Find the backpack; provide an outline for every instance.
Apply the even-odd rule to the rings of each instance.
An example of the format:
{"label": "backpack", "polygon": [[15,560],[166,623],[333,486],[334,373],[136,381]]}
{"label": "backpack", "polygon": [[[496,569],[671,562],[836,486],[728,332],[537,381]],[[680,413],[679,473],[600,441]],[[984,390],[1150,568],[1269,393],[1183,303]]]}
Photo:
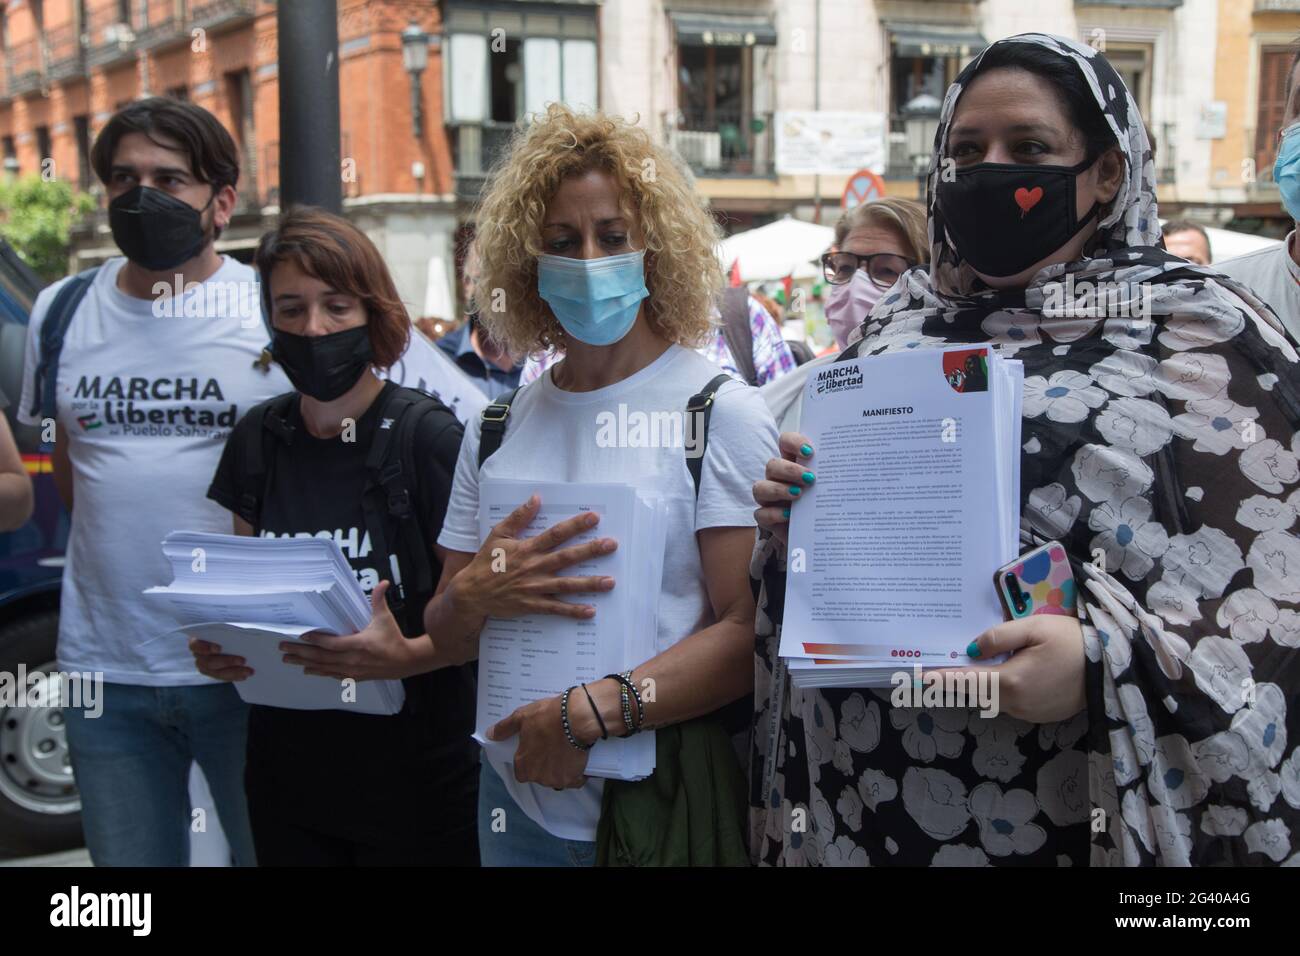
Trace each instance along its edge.
{"label": "backpack", "polygon": [[45,315],[40,334],[38,363],[34,374],[33,403],[29,414],[52,419],[56,416],[56,392],[58,365],[65,335],[78,308],[92,284],[100,267],[96,266],[75,275],[68,279],[55,295]]}
{"label": "backpack", "polygon": [[758,377],[753,358],[753,333],[749,315],[749,294],[745,286],[737,286],[726,290],[721,297],[720,310],[723,321],[722,331],[737,370],[748,385],[758,386]]}
{"label": "backpack", "polygon": [[[699,455],[686,456],[686,463],[694,484],[696,499],[699,495],[703,460],[707,445],[709,421],[716,393],[723,384],[734,379],[729,374],[723,373],[714,377],[696,394],[688,400],[686,408],[688,415],[702,414],[699,432]],[[478,453],[478,465],[480,472],[484,463],[499,448],[505,433],[512,403],[520,388],[516,388],[498,397],[482,411],[480,443]],[[750,731],[753,715],[754,697],[752,693],[726,705],[713,713],[721,721],[728,734],[734,736]]]}
{"label": "backpack", "polygon": [[[436,398],[420,390],[400,386],[391,390],[380,412],[380,422],[365,461],[367,477],[362,497],[365,526],[373,549],[390,560],[378,562],[381,578],[391,582],[387,595],[388,606],[406,632],[423,633],[424,604],[433,593],[436,583],[430,558],[432,544],[427,541],[415,505],[420,463],[416,459],[415,438],[426,415],[446,411],[450,428],[457,422],[448,408]],[[246,415],[256,423],[242,431],[239,458],[244,474],[244,491],[238,499],[236,512],[260,533],[260,516],[270,485],[276,442],[291,446],[295,430],[288,420],[297,392],[288,392],[253,407]]]}

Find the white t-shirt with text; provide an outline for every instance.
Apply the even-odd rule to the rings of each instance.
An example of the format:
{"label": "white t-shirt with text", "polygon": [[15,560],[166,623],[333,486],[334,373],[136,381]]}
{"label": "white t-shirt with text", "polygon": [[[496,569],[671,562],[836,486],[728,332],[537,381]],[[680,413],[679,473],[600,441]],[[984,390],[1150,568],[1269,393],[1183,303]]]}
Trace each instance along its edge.
{"label": "white t-shirt with text", "polygon": [[[213,682],[198,673],[184,638],[155,639],[177,627],[176,621],[160,606],[141,598],[143,589],[171,582],[171,569],[160,548],[164,535],[179,529],[231,533],[231,515],[205,495],[232,426],[251,406],[291,387],[277,365],[264,370],[254,364],[268,340],[253,269],[229,257],[208,280],[168,303],[169,313],[159,314],[155,300],[131,297],[116,286],[117,275],[127,260],[116,256],[101,267],[67,330],[57,371],[57,421],[66,437],[73,480],[73,506],[61,593],[58,662],[63,670],[101,672],[107,682],[154,686],[196,685]],[[32,411],[40,333],[50,303],[66,278],[41,291],[33,307],[28,332],[19,419],[31,425],[41,421]]]}

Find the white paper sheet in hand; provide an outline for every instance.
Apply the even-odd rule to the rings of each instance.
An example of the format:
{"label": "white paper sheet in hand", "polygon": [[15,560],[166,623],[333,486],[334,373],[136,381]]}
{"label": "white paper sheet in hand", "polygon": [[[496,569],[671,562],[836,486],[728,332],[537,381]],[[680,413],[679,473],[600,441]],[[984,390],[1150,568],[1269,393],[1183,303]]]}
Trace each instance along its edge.
{"label": "white paper sheet in hand", "polygon": [[[526,703],[558,695],[572,685],[592,682],[653,657],[666,525],[662,500],[643,500],[631,486],[611,483],[568,484],[489,479],[480,484],[480,536],[485,540],[490,530],[535,492],[541,498],[541,510],[523,536],[531,537],[558,522],[590,510],[602,516],[599,525],[561,544],[562,548],[607,536],[619,541],[618,550],[558,572],[566,576],[610,575],[617,581],[613,591],[574,595],[569,600],[594,606],[595,617],[584,620],[548,615],[528,615],[510,619],[488,618],[480,636],[478,702],[475,737],[484,745],[486,754],[501,773],[510,772],[518,737],[499,742],[487,740],[486,730]],[[654,733],[648,732],[623,740],[600,741],[589,753],[587,775],[636,780],[651,773],[654,765]],[[589,706],[579,690],[571,700],[571,705]]]}
{"label": "white paper sheet in hand", "polygon": [[818,478],[793,510],[789,538],[789,573],[780,651],[797,686],[880,686],[882,676],[920,666],[966,665],[965,647],[977,634],[1003,619],[992,581],[993,571],[1016,555],[1018,532],[1021,368],[984,345],[954,349],[919,349],[839,362],[817,369],[807,381],[801,428],[817,449],[811,465]]}
{"label": "white paper sheet in hand", "polygon": [[[279,646],[282,642],[303,643],[297,639],[312,628],[232,623],[203,623],[188,625],[182,629],[185,635],[220,645],[224,653],[242,656],[254,672],[252,676],[234,684],[242,699],[249,703],[292,709],[314,710],[337,709],[366,714],[391,715],[400,711],[404,700],[401,681],[361,681],[345,691],[344,685],[337,679],[305,674],[301,666],[285,663]],[[396,685],[396,696],[391,685]]]}

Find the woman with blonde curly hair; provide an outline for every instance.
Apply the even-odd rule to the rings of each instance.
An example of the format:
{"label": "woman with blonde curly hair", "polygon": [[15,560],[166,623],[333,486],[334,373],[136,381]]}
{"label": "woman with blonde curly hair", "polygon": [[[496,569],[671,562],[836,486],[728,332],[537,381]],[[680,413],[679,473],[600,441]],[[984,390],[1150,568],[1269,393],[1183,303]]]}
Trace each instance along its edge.
{"label": "woman with blonde curly hair", "polygon": [[[612,538],[565,546],[569,539],[598,523],[592,513],[567,519],[537,537],[521,538],[541,505],[534,495],[479,543],[479,479],[504,477],[555,482],[623,482],[652,490],[669,501],[668,540],[674,544],[658,600],[658,654],[622,675],[631,687],[657,689],[628,713],[621,701],[622,681],[609,677],[573,691],[565,725],[559,695],[524,705],[489,731],[495,741],[518,737],[513,764],[483,763],[479,810],[482,861],[486,865],[590,865],[602,803],[602,781],[586,777],[587,748],[606,733],[619,736],[637,727],[663,727],[709,713],[751,692],[753,602],[746,576],[755,530],[746,479],[776,448],[776,429],[756,390],[733,380],[717,381],[719,370],[692,349],[710,330],[710,298],[722,282],[714,249],[719,233],[679,162],[634,126],[618,118],[553,107],[518,136],[493,178],[478,217],[480,315],[488,333],[515,353],[558,345],[567,356],[542,377],[499,401],[509,406],[508,425],[491,457],[481,459],[482,422],[472,423],[465,435],[439,545],[443,576],[424,620],[445,665],[476,659],[478,633],[486,618],[548,613],[583,620],[596,613],[580,594],[637,585],[599,576],[558,576],[559,571],[617,548]],[[712,384],[715,391],[697,489],[683,447],[604,447],[598,436],[602,412],[682,416],[690,398]],[[505,810],[505,831],[492,825]]]}

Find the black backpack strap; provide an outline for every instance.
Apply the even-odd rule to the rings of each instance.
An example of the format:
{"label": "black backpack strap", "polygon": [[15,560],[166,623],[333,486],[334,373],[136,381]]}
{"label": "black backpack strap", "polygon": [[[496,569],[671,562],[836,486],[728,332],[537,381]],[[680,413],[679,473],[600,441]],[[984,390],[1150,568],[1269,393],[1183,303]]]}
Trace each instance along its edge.
{"label": "black backpack strap", "polygon": [[700,392],[688,399],[687,408],[688,421],[697,424],[693,432],[696,438],[697,455],[687,454],[686,463],[692,478],[697,499],[699,494],[702,474],[703,457],[706,449],[709,423],[713,404],[716,393],[721,386],[732,379],[728,374],[722,373],[711,379]]}
{"label": "black backpack strap", "polygon": [[392,390],[385,402],[365,464],[367,479],[362,499],[363,513],[372,548],[385,557],[380,562],[380,576],[393,584],[388,593],[388,603],[395,617],[401,620],[405,617],[407,596],[414,593],[409,582],[404,580],[402,562],[389,539],[395,542],[404,536],[401,529],[415,518],[410,483],[414,476],[408,474],[400,452],[401,444],[396,438],[408,410],[425,398],[413,389],[399,387]]}
{"label": "black backpack strap", "polygon": [[80,304],[93,283],[98,267],[93,267],[68,279],[55,295],[47,311],[40,330],[39,357],[34,376],[33,403],[29,414],[54,419],[57,409],[57,380],[58,366],[65,335]]}
{"label": "black backpack strap", "polygon": [[291,445],[295,429],[287,420],[295,398],[295,392],[289,392],[252,407],[248,413],[250,424],[237,432],[242,443],[238,456],[243,484],[237,503],[236,513],[254,528],[255,533],[260,532],[261,509],[268,492],[271,478],[270,466],[274,459],[274,443],[279,442]]}
{"label": "black backpack strap", "polygon": [[736,364],[736,369],[749,385],[757,385],[757,372],[753,358],[753,333],[749,315],[749,295],[745,285],[727,289],[723,295],[720,310],[723,322],[722,329],[725,340]]}
{"label": "black backpack strap", "polygon": [[481,416],[481,427],[478,457],[478,466],[481,471],[484,462],[500,447],[507,427],[511,406],[521,386],[504,393],[483,409]]}

